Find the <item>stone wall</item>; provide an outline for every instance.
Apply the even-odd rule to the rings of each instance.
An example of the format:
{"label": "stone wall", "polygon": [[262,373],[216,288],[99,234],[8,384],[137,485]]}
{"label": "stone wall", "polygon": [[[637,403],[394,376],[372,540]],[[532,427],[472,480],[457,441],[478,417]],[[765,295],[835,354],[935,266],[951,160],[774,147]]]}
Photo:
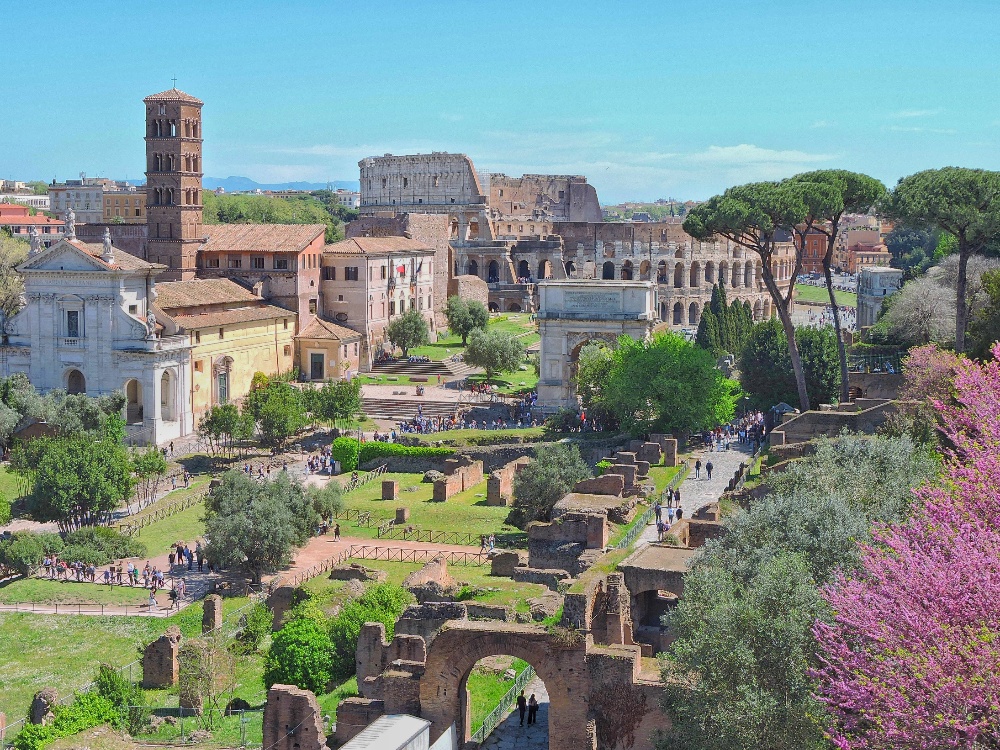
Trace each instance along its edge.
{"label": "stone wall", "polygon": [[385,714],[385,703],[380,700],[373,700],[360,697],[354,697],[343,700],[337,707],[337,715],[336,728],[334,737],[338,745],[346,743],[352,739],[378,718]]}
{"label": "stone wall", "polygon": [[849,388],[860,390],[860,397],[868,399],[888,399],[893,400],[898,398],[900,389],[903,383],[903,375],[899,373],[873,373],[851,372],[849,376]]}
{"label": "stone wall", "polygon": [[458,296],[467,302],[472,301],[480,302],[486,308],[489,303],[489,287],[486,281],[477,276],[466,274],[451,277],[448,283],[448,296]]}
{"label": "stone wall", "polygon": [[444,463],[445,478],[434,481],[433,494],[433,501],[442,502],[453,496],[473,487],[483,481],[483,461],[469,459],[463,456],[446,459]]}
{"label": "stone wall", "polygon": [[516,474],[531,462],[528,457],[519,457],[500,468],[492,471],[487,480],[487,505],[494,506],[503,506],[512,504],[513,492],[513,479]]}
{"label": "stone wall", "polygon": [[213,632],[222,626],[223,621],[222,598],[216,594],[211,594],[204,599],[202,622],[202,633],[205,634]]}
{"label": "stone wall", "polygon": [[864,401],[860,399],[855,402],[863,410],[855,412],[825,411],[809,411],[793,417],[770,432],[771,445],[780,445],[805,442],[822,436],[835,437],[845,429],[855,433],[874,434],[897,409],[896,403],[892,401]]}
{"label": "stone wall", "polygon": [[691,518],[683,518],[670,526],[669,533],[677,537],[681,544],[687,547],[696,548],[704,545],[708,540],[718,538],[724,535],[725,529],[721,522]]}
{"label": "stone wall", "polygon": [[145,648],[142,659],[143,677],[142,684],[144,688],[163,688],[175,686],[178,680],[178,655],[181,639],[180,629],[175,626],[170,626],[165,633]]}
{"label": "stone wall", "polygon": [[678,462],[678,447],[677,440],[670,435],[662,434],[650,434],[650,441],[658,443],[661,449],[664,465],[670,467],[676,466]]}
{"label": "stone wall", "polygon": [[399,660],[410,662],[423,662],[426,658],[426,643],[423,637],[417,635],[397,634],[390,642],[386,640],[385,626],[381,623],[368,623],[363,625],[360,633],[356,655],[356,662],[359,690],[364,697],[373,697],[367,693],[370,689],[368,680],[377,676],[391,664]]}
{"label": "stone wall", "polygon": [[313,693],[293,686],[277,684],[271,687],[268,691],[263,718],[263,746],[269,750],[326,750],[326,738],[323,727],[321,711]]}
{"label": "stone wall", "polygon": [[446,622],[453,620],[461,620],[468,619],[467,607],[465,603],[451,602],[444,603],[429,603],[409,606],[397,621],[395,628],[396,635],[409,635],[421,637],[429,647]]}

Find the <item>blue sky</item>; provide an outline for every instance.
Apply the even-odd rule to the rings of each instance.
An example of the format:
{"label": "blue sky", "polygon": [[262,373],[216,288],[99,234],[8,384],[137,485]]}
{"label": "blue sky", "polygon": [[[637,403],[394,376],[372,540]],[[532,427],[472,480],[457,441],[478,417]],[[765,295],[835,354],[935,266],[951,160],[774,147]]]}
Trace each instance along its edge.
{"label": "blue sky", "polygon": [[367,155],[441,150],[467,152],[482,171],[586,174],[604,202],[662,197],[703,198],[739,182],[783,177],[809,168],[840,167],[868,172],[888,183],[916,170],[947,165],[1000,169],[1000,6],[990,2],[884,0],[825,2],[690,0],[686,2],[425,2],[193,1],[122,3],[0,0],[0,36],[4,41],[5,73],[0,79],[0,177],[63,180],[79,173],[137,177],[143,169],[143,96],[176,86],[204,100],[205,173],[212,176],[245,175],[261,182],[357,179],[357,160]]}

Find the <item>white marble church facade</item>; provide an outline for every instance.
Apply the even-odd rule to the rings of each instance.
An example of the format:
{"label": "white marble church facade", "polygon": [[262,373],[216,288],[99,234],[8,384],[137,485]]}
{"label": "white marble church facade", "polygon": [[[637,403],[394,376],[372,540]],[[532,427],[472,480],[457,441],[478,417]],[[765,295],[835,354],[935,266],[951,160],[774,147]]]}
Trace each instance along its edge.
{"label": "white marble church facade", "polygon": [[40,392],[57,389],[97,396],[120,390],[127,395],[126,419],[129,439],[137,443],[161,444],[193,432],[189,379],[191,348],[188,335],[163,335],[151,308],[156,298],[155,279],[166,267],[146,262],[113,247],[107,233],[103,244],[85,244],[71,234],[46,250],[35,241],[30,256],[18,269],[24,278],[26,306],[7,323],[0,355],[0,373],[5,377],[17,372],[24,373]]}

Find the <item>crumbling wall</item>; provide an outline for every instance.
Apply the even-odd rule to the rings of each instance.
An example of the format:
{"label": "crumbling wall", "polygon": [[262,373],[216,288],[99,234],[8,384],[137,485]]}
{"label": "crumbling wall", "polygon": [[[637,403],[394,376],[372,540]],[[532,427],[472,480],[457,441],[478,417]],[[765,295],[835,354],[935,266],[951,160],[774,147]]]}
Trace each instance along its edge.
{"label": "crumbling wall", "polygon": [[178,676],[178,655],[181,639],[181,632],[177,626],[170,626],[165,633],[145,648],[142,659],[143,676],[142,687],[151,689],[171,687],[177,684]]}
{"label": "crumbling wall", "polygon": [[326,738],[323,727],[321,711],[313,693],[293,686],[276,684],[269,688],[263,716],[263,746],[269,750],[326,750]]}
{"label": "crumbling wall", "polygon": [[445,478],[434,481],[433,490],[433,500],[440,502],[475,486],[483,481],[483,461],[469,459],[463,456],[447,459],[444,463]]}

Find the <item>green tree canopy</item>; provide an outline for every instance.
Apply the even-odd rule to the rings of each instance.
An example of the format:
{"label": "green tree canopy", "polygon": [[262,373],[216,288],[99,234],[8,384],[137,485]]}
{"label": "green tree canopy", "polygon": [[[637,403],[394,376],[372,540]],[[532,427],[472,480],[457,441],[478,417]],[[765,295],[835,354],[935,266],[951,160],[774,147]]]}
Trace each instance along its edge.
{"label": "green tree canopy", "polygon": [[644,343],[627,336],[620,337],[613,355],[613,364],[604,387],[602,401],[624,428],[637,435],[659,432],[685,435],[729,421],[734,413],[736,384],[724,377],[717,367],[712,354],[674,334],[663,333]]}
{"label": "green tree canopy", "polygon": [[1000,172],[953,167],[927,170],[900,179],[884,204],[883,210],[888,216],[911,226],[937,229],[955,236],[959,257],[955,325],[955,350],[960,353],[965,352],[965,338],[970,318],[969,301],[967,297],[967,267],[969,258],[1000,238]]}
{"label": "green tree canopy", "polygon": [[577,361],[576,382],[578,394],[584,408],[588,408],[602,401],[603,390],[611,371],[613,363],[612,349],[602,342],[591,342],[581,347]]}
{"label": "green tree canopy", "polygon": [[973,356],[983,360],[992,358],[992,345],[1000,339],[1000,270],[986,271],[982,276],[982,287],[986,299],[982,308],[973,320],[970,330],[970,351]]}
{"label": "green tree canopy", "polygon": [[491,383],[494,376],[500,373],[516,371],[525,361],[524,347],[518,338],[512,334],[503,331],[477,328],[471,333],[464,357],[465,361],[469,364],[483,368],[486,372],[487,383]]}
{"label": "green tree canopy", "polygon": [[302,392],[283,380],[271,379],[265,385],[251,390],[244,402],[244,411],[253,415],[261,442],[267,446],[279,446],[307,424],[305,405]]}
{"label": "green tree canopy", "polygon": [[404,357],[408,356],[409,349],[427,344],[429,340],[429,327],[422,313],[414,309],[411,309],[392,320],[386,329],[386,337],[394,346],[401,349]]}
{"label": "green tree canopy", "polygon": [[332,675],[331,663],[333,647],[329,636],[322,625],[308,618],[293,618],[276,633],[265,657],[263,681],[266,689],[275,684],[290,684],[318,694],[325,692]]}
{"label": "green tree canopy", "polygon": [[537,520],[548,520],[553,506],[566,494],[570,492],[576,483],[591,476],[591,470],[582,459],[578,447],[570,444],[552,444],[539,447],[536,451],[535,459],[515,475],[513,483],[514,503],[508,522],[523,528],[527,523]]}
{"label": "green tree canopy", "polygon": [[453,295],[447,299],[445,311],[449,328],[454,334],[461,336],[462,340],[462,346],[466,346],[468,336],[474,329],[485,329],[489,321],[489,313],[485,305],[475,300],[467,301],[457,295]]}

